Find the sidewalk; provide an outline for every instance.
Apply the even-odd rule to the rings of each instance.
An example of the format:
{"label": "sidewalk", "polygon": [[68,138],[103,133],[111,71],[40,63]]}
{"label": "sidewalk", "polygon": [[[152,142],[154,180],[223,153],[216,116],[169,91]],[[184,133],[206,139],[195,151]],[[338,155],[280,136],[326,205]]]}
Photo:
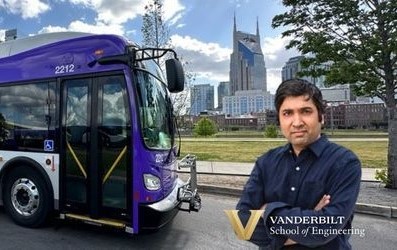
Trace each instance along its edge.
{"label": "sidewalk", "polygon": [[[229,162],[225,162],[203,161],[197,161],[197,172],[206,174],[210,173],[215,174],[232,174],[245,175],[249,176],[254,166],[254,163],[247,163]],[[367,181],[375,181],[375,169],[371,168],[362,168],[362,180]]]}
{"label": "sidewalk", "polygon": [[[243,188],[252,170],[254,163],[221,162],[205,161],[197,161],[198,185],[199,191],[205,193],[211,193],[223,195],[230,195],[238,197],[240,196]],[[376,169],[368,168],[362,168],[362,180],[358,199],[355,212],[382,216],[390,218],[397,218],[397,190],[386,189],[383,184],[375,180],[375,173]],[[188,170],[179,170],[180,174]],[[186,176],[188,174],[181,174]]]}

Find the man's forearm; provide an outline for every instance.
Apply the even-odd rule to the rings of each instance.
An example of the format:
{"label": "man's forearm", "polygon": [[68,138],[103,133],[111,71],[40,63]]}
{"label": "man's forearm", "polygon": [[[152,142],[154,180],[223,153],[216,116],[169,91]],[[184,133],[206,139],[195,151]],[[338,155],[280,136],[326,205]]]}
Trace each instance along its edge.
{"label": "man's forearm", "polygon": [[[329,195],[324,195],[322,198],[315,207],[314,209],[315,211],[319,211],[320,210],[326,206],[330,203],[331,196]],[[286,242],[283,244],[286,246],[297,244],[297,242],[289,238],[288,238]],[[266,207],[266,204],[263,206]]]}

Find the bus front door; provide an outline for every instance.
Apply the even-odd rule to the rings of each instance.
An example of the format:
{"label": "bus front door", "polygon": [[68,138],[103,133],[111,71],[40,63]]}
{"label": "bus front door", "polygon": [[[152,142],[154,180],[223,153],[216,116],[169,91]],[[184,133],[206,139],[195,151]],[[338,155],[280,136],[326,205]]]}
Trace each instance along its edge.
{"label": "bus front door", "polygon": [[128,107],[128,98],[126,98],[125,82],[123,76],[105,76],[101,77],[62,80],[62,141],[63,148],[61,182],[61,209],[69,213],[82,214],[94,219],[105,218],[128,220],[130,216],[131,207],[126,197],[130,197],[131,178],[129,149],[130,127]]}

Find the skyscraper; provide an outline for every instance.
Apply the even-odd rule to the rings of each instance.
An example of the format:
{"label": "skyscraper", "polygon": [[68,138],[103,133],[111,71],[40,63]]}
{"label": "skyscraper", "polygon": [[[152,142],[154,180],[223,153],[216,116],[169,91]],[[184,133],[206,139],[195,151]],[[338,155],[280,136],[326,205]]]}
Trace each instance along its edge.
{"label": "skyscraper", "polygon": [[191,100],[191,107],[190,114],[193,115],[197,115],[204,111],[213,110],[214,108],[214,86],[213,86],[209,84],[197,84],[192,87],[190,102]]}
{"label": "skyscraper", "polygon": [[303,57],[305,56],[297,56],[295,57],[289,58],[289,59],[282,68],[282,81],[289,80],[289,79],[298,78],[297,73],[301,71],[302,70],[300,61],[305,58]]}
{"label": "skyscraper", "polygon": [[[324,87],[325,76],[311,77],[313,76],[298,76],[298,72],[300,72],[306,70],[302,68],[301,61],[306,57],[304,56],[297,56],[295,57],[289,58],[289,59],[282,68],[282,81],[283,81],[295,78],[301,78],[306,80],[314,84],[320,88]],[[323,64],[319,66],[315,66],[318,67],[325,68],[330,67],[330,63],[323,63]]]}
{"label": "skyscraper", "polygon": [[218,109],[222,110],[223,105],[222,102],[223,97],[228,96],[230,96],[230,82],[220,82],[218,86]]}
{"label": "skyscraper", "polygon": [[264,58],[261,48],[260,42],[259,27],[258,21],[257,20],[256,34],[251,34],[240,31],[237,31],[236,24],[236,18],[234,15],[233,42],[233,50],[230,61],[230,85],[231,95],[234,95],[236,91],[251,90],[257,90],[266,91],[267,87],[266,70]]}

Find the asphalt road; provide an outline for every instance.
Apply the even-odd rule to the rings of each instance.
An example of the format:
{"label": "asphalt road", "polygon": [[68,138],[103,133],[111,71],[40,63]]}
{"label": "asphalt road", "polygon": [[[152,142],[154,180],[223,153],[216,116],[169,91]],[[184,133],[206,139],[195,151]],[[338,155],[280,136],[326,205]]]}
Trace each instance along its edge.
{"label": "asphalt road", "polygon": [[[250,243],[238,240],[235,236],[224,212],[225,209],[234,209],[236,198],[207,195],[202,195],[203,207],[199,213],[179,213],[173,222],[165,228],[154,233],[135,236],[82,224],[59,222],[55,222],[44,228],[36,229],[30,229],[17,226],[5,215],[4,210],[0,208],[0,249],[101,249],[258,249]],[[380,217],[361,215],[356,214],[353,227],[364,230],[365,236],[353,235],[351,242],[354,249],[364,250],[369,249],[385,250],[394,249],[397,244],[397,220],[391,220]]]}

